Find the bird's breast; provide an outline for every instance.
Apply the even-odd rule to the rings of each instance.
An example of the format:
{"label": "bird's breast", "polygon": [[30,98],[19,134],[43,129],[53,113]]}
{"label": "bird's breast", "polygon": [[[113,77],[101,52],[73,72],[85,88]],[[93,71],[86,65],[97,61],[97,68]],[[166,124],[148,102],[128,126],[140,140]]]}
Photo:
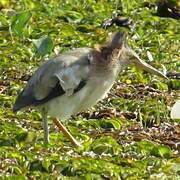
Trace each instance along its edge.
{"label": "bird's breast", "polygon": [[100,100],[104,97],[111,88],[115,80],[116,76],[113,73],[109,75],[104,75],[102,74],[97,77],[93,77],[93,76],[88,79],[86,85],[79,91],[70,96],[68,96],[65,94],[52,100],[47,104],[48,106],[48,114],[51,116],[58,117],[62,120],[67,120],[70,116],[93,106]]}

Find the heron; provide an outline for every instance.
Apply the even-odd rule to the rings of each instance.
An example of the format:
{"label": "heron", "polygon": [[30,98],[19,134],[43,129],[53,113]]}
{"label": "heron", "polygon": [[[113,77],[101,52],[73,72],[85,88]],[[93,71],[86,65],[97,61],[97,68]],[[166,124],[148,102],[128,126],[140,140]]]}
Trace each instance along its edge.
{"label": "heron", "polygon": [[41,112],[44,132],[44,143],[49,144],[48,115],[52,118],[53,122],[69,140],[74,145],[78,147],[82,145],[77,141],[63,124],[64,121],[68,120],[71,116],[76,114],[93,106],[107,94],[113,85],[118,76],[119,72],[123,70],[124,67],[131,65],[135,65],[136,67],[161,77],[166,78],[164,74],[141,59],[129,46],[126,41],[124,33],[116,31],[109,41],[102,45],[97,46],[93,48],[86,48],[88,47],[72,49],[49,60],[37,69],[28,82],[23,90],[18,95],[13,108],[14,112],[31,107],[38,109]]}

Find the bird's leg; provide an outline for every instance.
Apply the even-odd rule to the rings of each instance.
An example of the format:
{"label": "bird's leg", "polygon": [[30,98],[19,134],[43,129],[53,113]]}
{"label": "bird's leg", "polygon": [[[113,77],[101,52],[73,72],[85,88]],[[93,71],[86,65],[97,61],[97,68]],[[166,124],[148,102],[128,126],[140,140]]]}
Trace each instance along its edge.
{"label": "bird's leg", "polygon": [[58,127],[60,131],[62,131],[63,134],[70,140],[73,145],[77,147],[81,147],[81,146],[71,134],[67,129],[58,119],[59,118],[53,118],[53,123]]}
{"label": "bird's leg", "polygon": [[47,112],[45,108],[43,108],[42,111],[43,124],[44,134],[44,144],[48,144],[49,142],[49,132],[48,125]]}

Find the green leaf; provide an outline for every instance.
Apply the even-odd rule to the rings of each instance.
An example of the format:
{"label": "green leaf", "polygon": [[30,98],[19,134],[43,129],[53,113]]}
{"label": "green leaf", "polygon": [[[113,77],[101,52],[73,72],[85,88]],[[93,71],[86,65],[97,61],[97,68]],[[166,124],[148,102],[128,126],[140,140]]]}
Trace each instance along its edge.
{"label": "green leaf", "polygon": [[117,119],[111,119],[105,120],[107,119],[100,121],[99,120],[100,126],[103,128],[107,128],[105,129],[109,128],[120,129],[121,127],[121,122]]}
{"label": "green leaf", "polygon": [[16,35],[21,36],[22,36],[22,34],[24,30],[24,28],[30,19],[32,15],[30,11],[25,11],[20,13],[19,13],[13,17],[13,19],[11,25],[11,29]]}
{"label": "green leaf", "polygon": [[92,143],[91,148],[96,154],[109,153],[112,155],[118,154],[122,151],[121,147],[116,141],[116,140],[111,137],[107,136],[103,137],[102,137],[98,139],[97,139]]}
{"label": "green leaf", "polygon": [[112,120],[112,118],[110,121],[112,124],[115,130],[116,129],[120,129],[121,128],[121,124],[120,121],[116,120]]}
{"label": "green leaf", "polygon": [[17,134],[15,138],[18,142],[20,142],[25,141],[26,137],[27,139],[28,133],[29,132],[22,132],[18,134]]}
{"label": "green leaf", "polygon": [[171,157],[172,151],[171,153],[171,149],[167,146],[163,146],[163,145],[159,147],[158,150],[160,156],[163,157]]}
{"label": "green leaf", "polygon": [[173,80],[169,81],[168,85],[170,89],[171,88],[173,90],[179,90],[180,88],[180,81],[177,79],[171,79]]}
{"label": "green leaf", "polygon": [[32,162],[31,162],[30,166],[30,170],[33,171],[46,171],[46,170],[42,165],[42,161],[37,159],[35,160]]}
{"label": "green leaf", "polygon": [[54,47],[53,42],[50,37],[46,36],[42,37],[38,39],[32,40],[33,44],[34,44],[36,49],[38,53],[38,54],[43,56],[51,52],[53,48]]}
{"label": "green leaf", "polygon": [[159,145],[161,146],[154,147],[152,150],[151,154],[152,154],[158,157],[169,158],[172,156],[172,152],[170,148],[169,147],[164,145]]}
{"label": "green leaf", "polygon": [[168,85],[162,82],[157,82],[153,84],[153,87],[163,91],[163,90],[167,91],[168,89]]}
{"label": "green leaf", "polygon": [[42,166],[47,170],[45,171],[49,171],[49,168],[51,164],[51,162],[48,158],[42,161]]}
{"label": "green leaf", "polygon": [[75,27],[67,23],[63,23],[63,24],[61,28],[61,34],[66,37],[70,36],[74,36],[76,33],[75,29],[76,31]]}

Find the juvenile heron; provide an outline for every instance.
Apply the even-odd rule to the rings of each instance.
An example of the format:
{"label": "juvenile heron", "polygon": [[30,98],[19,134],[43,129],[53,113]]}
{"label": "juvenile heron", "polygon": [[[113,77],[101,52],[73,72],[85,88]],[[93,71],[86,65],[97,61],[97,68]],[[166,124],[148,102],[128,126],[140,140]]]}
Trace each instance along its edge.
{"label": "juvenile heron", "polygon": [[68,119],[72,115],[91,107],[104,97],[111,88],[119,73],[123,68],[124,66],[133,64],[138,67],[156,75],[166,78],[164,74],[154,68],[140,59],[135,52],[131,50],[125,42],[124,39],[123,33],[117,31],[114,35],[111,41],[105,45],[100,46],[96,48],[78,48],[58,56],[48,61],[37,70],[30,79],[24,89],[19,95],[16,100],[13,110],[15,112],[23,108],[34,106],[41,110],[43,119],[44,137],[44,142],[48,144],[49,140],[48,124],[47,115],[53,117],[53,121],[75,146],[79,146],[78,142],[73,137],[58,119],[58,118],[62,121]]}

